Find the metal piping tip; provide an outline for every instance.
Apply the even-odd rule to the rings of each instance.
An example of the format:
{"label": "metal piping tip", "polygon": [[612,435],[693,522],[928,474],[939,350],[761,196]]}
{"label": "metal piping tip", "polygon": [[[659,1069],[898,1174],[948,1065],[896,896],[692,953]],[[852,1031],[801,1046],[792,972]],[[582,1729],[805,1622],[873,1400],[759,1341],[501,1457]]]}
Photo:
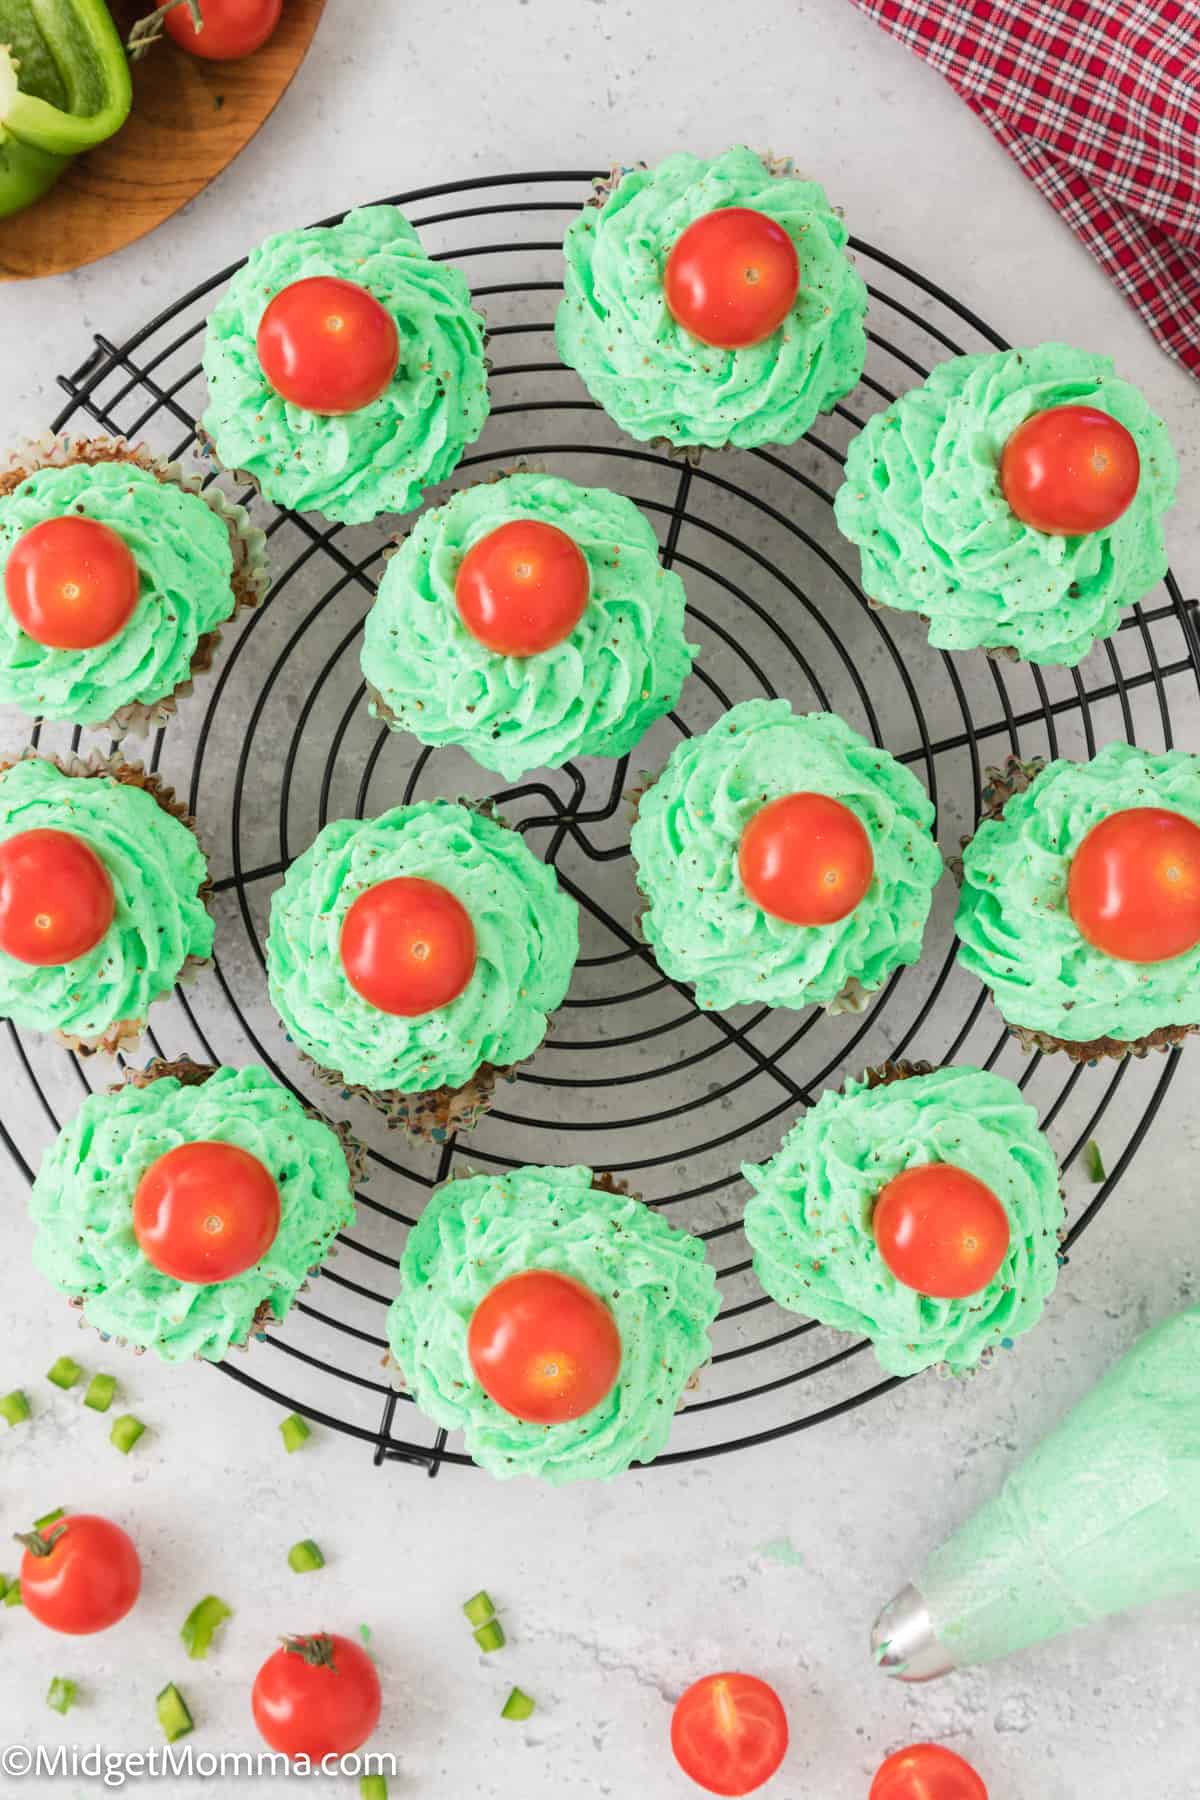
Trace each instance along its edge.
{"label": "metal piping tip", "polygon": [[955,1664],[937,1636],[925,1600],[917,1589],[909,1584],[883,1610],[873,1627],[871,1643],[874,1662],[890,1677],[911,1683],[919,1683],[936,1679],[952,1671]]}

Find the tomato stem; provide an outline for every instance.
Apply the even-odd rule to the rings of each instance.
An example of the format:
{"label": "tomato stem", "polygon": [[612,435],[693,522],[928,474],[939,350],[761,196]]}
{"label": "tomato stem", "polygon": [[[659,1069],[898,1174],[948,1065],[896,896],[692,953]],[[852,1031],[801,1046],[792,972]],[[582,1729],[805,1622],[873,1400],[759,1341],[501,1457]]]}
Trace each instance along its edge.
{"label": "tomato stem", "polygon": [[333,1638],[328,1634],[318,1634],[311,1637],[283,1637],[281,1641],[287,1653],[299,1655],[308,1666],[327,1668],[336,1673]]}
{"label": "tomato stem", "polygon": [[186,4],[190,11],[194,28],[198,34],[203,28],[199,0],[167,0],[154,11],[138,20],[134,25],[126,42],[126,48],[132,61],[139,61],[162,36],[165,16],[179,5]]}
{"label": "tomato stem", "polygon": [[58,1524],[47,1536],[36,1530],[26,1533],[14,1533],[14,1540],[22,1545],[28,1553],[37,1558],[44,1558],[50,1556],[55,1546],[67,1529],[65,1524]]}

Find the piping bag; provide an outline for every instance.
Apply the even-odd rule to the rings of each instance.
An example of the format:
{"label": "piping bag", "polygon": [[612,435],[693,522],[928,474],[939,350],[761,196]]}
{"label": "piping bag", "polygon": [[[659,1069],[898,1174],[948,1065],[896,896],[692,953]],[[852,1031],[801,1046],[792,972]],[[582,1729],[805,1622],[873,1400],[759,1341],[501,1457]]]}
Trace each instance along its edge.
{"label": "piping bag", "polygon": [[1200,1305],[1172,1317],[1145,1334],[1007,1480],[998,1494],[931,1556],[921,1574],[886,1607],[873,1628],[872,1647],[876,1662],[891,1676],[913,1683],[935,1679],[956,1668],[984,1663],[1152,1600],[1200,1590]]}

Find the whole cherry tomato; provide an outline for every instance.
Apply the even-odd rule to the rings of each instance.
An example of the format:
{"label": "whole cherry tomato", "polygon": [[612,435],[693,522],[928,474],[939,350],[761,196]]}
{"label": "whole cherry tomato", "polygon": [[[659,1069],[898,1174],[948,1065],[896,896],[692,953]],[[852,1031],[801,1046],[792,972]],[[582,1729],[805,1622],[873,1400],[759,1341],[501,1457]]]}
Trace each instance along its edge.
{"label": "whole cherry tomato", "polygon": [[178,0],[164,16],[164,28],[175,42],[198,58],[216,61],[238,60],[257,51],[273,34],[282,12],[282,0],[198,0],[202,25],[198,31],[187,0]]}
{"label": "whole cherry tomato", "polygon": [[988,1800],[987,1788],[972,1767],[954,1752],[935,1744],[923,1743],[895,1753],[880,1768],[872,1784],[868,1800]]}
{"label": "whole cherry tomato", "polygon": [[1068,907],[1080,934],[1096,948],[1114,959],[1152,964],[1179,956],[1200,943],[1200,826],[1182,814],[1158,807],[1139,807],[1116,812],[1088,831],[1072,859],[1068,880]]}
{"label": "whole cherry tomato", "polygon": [[587,606],[590,577],[581,549],[568,534],[554,526],[535,520],[513,520],[490,532],[470,549],[458,569],[455,588],[456,603],[466,629],[488,648],[505,655],[528,657],[551,647],[570,635]]}
{"label": "whole cherry tomato", "polygon": [[1073,536],[1096,531],[1114,522],[1129,508],[1140,481],[1140,459],[1136,442],[1125,426],[1106,412],[1084,405],[1064,405],[1031,415],[1008,439],[1000,461],[1000,483],[1011,510],[1024,522],[1040,532]]}
{"label": "whole cherry tomato", "polygon": [[778,222],[763,213],[744,207],[727,207],[701,216],[682,233],[669,254],[664,275],[664,294],[669,311],[679,324],[699,341],[719,348],[740,349],[766,339],[782,324],[794,304],[800,285],[799,259],[791,236]]}
{"label": "whole cherry tomato", "polygon": [[545,1269],[511,1275],[492,1289],[475,1310],[467,1337],[470,1363],[483,1389],[499,1407],[521,1420],[548,1425],[574,1419],[594,1409],[614,1387],[621,1366],[621,1340],[613,1314],[603,1300],[576,1279]]}
{"label": "whole cherry tomato", "polygon": [[328,1757],[345,1757],[360,1747],[376,1728],[381,1712],[381,1686],[373,1661],[358,1644],[339,1634],[320,1634],[289,1639],[264,1662],[253,1684],[252,1707],[256,1725],[269,1747],[293,1759],[305,1757],[315,1766]]}
{"label": "whole cherry tomato", "polygon": [[776,1773],[787,1751],[789,1734],[785,1711],[775,1691],[766,1682],[746,1674],[727,1672],[709,1676],[692,1685],[677,1703],[672,1720],[671,1741],[675,1757],[683,1771],[702,1788],[720,1796],[743,1796],[759,1788]]}
{"label": "whole cherry tomato", "polygon": [[254,1266],[267,1254],[278,1232],[281,1211],[279,1189],[263,1162],[238,1146],[218,1141],[194,1141],[177,1146],[151,1163],[138,1182],[133,1204],[133,1230],[144,1255],[155,1267],[180,1282],[204,1285],[225,1281]]}
{"label": "whole cherry tomato", "polygon": [[112,881],[97,854],[75,834],[48,828],[38,828],[17,834],[0,843],[0,950],[21,962],[36,966],[62,966],[89,952],[104,936],[113,921],[115,905]]}
{"label": "whole cherry tomato", "polygon": [[855,813],[840,801],[815,791],[784,795],[756,811],[743,830],[739,848],[739,875],[748,894],[763,910],[790,923],[812,926],[832,924],[856,909],[868,890],[874,874],[874,859],[869,836]]}
{"label": "whole cherry tomato", "polygon": [[969,1172],[945,1163],[932,1163],[905,1169],[882,1189],[875,1203],[872,1225],[880,1255],[898,1281],[919,1293],[938,1298],[964,1298],[985,1288],[1002,1266],[1009,1249],[1011,1233],[1007,1212],[993,1191]]}
{"label": "whole cherry tomato", "polygon": [[475,934],[469,914],[456,897],[440,884],[420,878],[396,877],[367,888],[347,910],[340,937],[340,955],[349,984],[370,1004],[389,1014],[413,1017],[444,1007],[465,989],[474,971],[477,954]]}
{"label": "whole cherry tomato", "polygon": [[286,401],[316,415],[342,415],[359,411],[374,402],[390,385],[399,361],[399,337],[393,316],[364,286],[338,277],[312,276],[283,287],[268,304],[260,320],[255,341],[265,380]]}
{"label": "whole cherry tomato", "polygon": [[14,620],[27,637],[48,648],[87,649],[107,642],[123,630],[139,599],[139,573],[134,557],[124,539],[109,526],[76,513],[42,521],[21,534],[14,544],[4,569],[5,595]]}
{"label": "whole cherry tomato", "polygon": [[63,1634],[86,1635],[105,1630],[125,1617],[138,1599],[141,1582],[141,1563],[131,1539],[120,1527],[97,1515],[71,1514],[22,1538],[26,1546],[20,1572],[21,1595],[25,1609],[44,1626]]}

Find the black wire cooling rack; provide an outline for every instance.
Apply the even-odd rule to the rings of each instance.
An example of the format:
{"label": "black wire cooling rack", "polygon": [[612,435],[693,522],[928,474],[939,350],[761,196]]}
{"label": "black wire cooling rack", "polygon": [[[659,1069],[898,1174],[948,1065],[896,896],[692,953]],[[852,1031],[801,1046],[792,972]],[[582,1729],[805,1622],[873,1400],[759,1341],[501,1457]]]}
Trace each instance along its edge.
{"label": "black wire cooling rack", "polygon": [[[755,1285],[741,1230],[741,1161],[770,1155],[794,1115],[828,1084],[890,1055],[979,1062],[1018,1078],[1057,1146],[1072,1203],[1068,1250],[1093,1221],[1135,1156],[1173,1079],[1179,1054],[1088,1068],[1018,1051],[982,992],[953,962],[953,882],[939,887],[921,965],[898,973],[861,1018],[751,1010],[701,1014],[687,989],[664,978],[634,932],[626,796],[643,772],[658,770],[679,735],[706,728],[727,705],[760,693],[838,712],[917,770],[938,805],[940,842],[949,855],[974,823],[986,767],[1009,754],[1087,755],[1112,736],[1163,749],[1200,729],[1200,629],[1171,575],[1076,672],[933,653],[917,620],[869,609],[831,514],[847,441],[868,416],[948,354],[1004,347],[1004,339],[941,287],[870,244],[850,240],[871,292],[869,365],[859,390],[793,450],[711,455],[694,468],[623,440],[554,357],[552,322],[561,269],[560,231],[591,190],[587,171],[478,178],[399,195],[430,250],[463,266],[489,321],[494,408],[485,435],[453,477],[457,486],[527,462],[628,492],[660,527],[664,559],[683,574],[700,661],[677,710],[627,760],[587,762],[500,789],[457,751],[430,752],[370,721],[357,662],[361,629],[394,520],[351,530],[244,498],[270,538],[273,584],[265,606],[227,634],[214,671],[147,748],[147,762],[187,796],[211,857],[219,929],[213,968],[156,1008],[147,1053],[234,1062],[259,1059],[307,1100],[350,1122],[371,1153],[356,1226],[284,1324],[219,1366],[224,1375],[371,1446],[375,1459],[438,1468],[469,1460],[414,1408],[387,1360],[383,1325],[405,1232],[432,1186],[460,1168],[577,1161],[611,1171],[709,1243],[724,1295],[712,1363],[677,1421],[665,1464],[741,1449],[816,1425],[889,1391],[865,1345],[778,1310]],[[403,1147],[366,1105],[322,1090],[292,1051],[266,1003],[263,944],[269,895],[291,859],[328,819],[440,794],[490,794],[582,905],[584,950],[571,993],[546,1045],[473,1134],[434,1149]],[[69,397],[53,429],[126,435],[191,464],[205,391],[197,359],[206,314],[224,269],[118,346],[97,335],[93,355],[61,384]],[[13,1074],[0,1105],[0,1132],[25,1175],[82,1095],[114,1078],[102,1058],[86,1063],[11,1025]],[[1111,1171],[1101,1186],[1085,1188],[1073,1165],[1094,1136]],[[44,751],[78,748],[80,732],[34,730]]]}

